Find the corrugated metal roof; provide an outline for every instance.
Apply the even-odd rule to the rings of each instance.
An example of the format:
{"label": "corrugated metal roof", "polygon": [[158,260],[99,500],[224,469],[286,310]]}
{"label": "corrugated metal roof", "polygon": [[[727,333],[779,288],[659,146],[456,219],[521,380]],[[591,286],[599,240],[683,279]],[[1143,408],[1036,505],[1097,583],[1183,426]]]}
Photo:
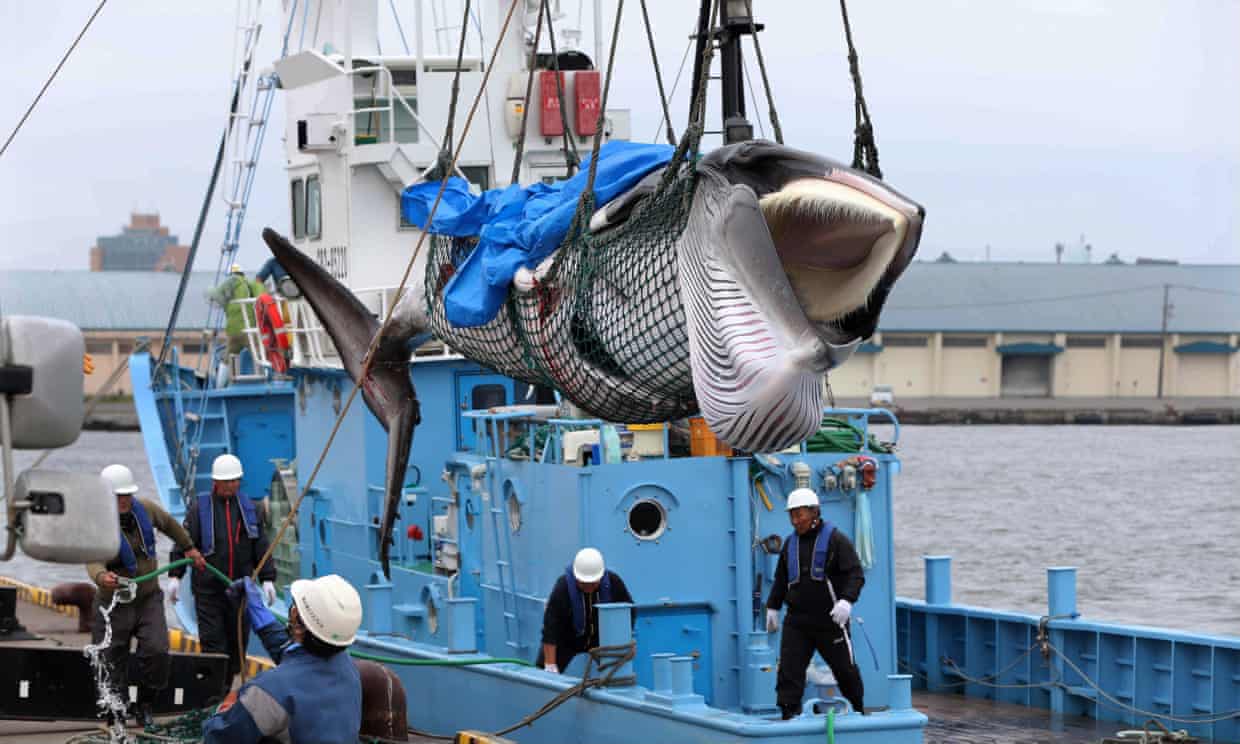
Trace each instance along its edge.
{"label": "corrugated metal roof", "polygon": [[[84,330],[161,330],[165,328],[175,299],[180,277],[177,273],[141,271],[76,271],[22,270],[0,272],[0,313],[23,315],[37,315],[68,320]],[[178,319],[177,329],[191,330],[206,327],[208,306],[203,292],[213,284],[214,273],[196,271],[191,277]]]}
{"label": "corrugated metal roof", "polygon": [[891,331],[1109,332],[1118,333],[1160,332],[1164,285],[1171,285],[1169,331],[1184,333],[1240,333],[1240,265],[1145,265],[1121,264],[961,263],[915,262],[896,285],[883,311],[880,330]]}
{"label": "corrugated metal roof", "polygon": [[[1100,332],[1133,333],[1159,332],[1164,284],[1172,285],[1169,331],[1185,333],[1240,333],[1240,265],[1143,265],[914,262],[899,281],[883,311],[881,330],[892,332],[907,331]],[[45,315],[69,320],[85,330],[147,330],[164,328],[174,299],[180,275],[160,272],[29,271],[0,272],[0,313]],[[191,279],[178,323],[180,330],[205,327],[207,310],[204,292],[214,280],[211,273],[195,273]]]}

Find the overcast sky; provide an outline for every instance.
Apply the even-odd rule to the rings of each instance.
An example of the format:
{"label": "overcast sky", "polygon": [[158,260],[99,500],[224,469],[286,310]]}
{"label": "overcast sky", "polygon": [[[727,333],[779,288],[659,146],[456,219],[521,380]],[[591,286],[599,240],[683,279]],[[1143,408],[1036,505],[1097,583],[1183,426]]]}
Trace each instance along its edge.
{"label": "overcast sky", "polygon": [[[1240,262],[1240,0],[853,0],[850,12],[886,179],[928,209],[921,258],[947,251],[961,259],[1010,260],[1053,260],[1057,240],[1074,249],[1083,235],[1095,258],[1161,256],[1196,262]],[[186,245],[191,237],[226,112],[235,6],[226,0],[111,0],[0,162],[0,268],[85,268],[96,235],[117,233],[132,210],[155,210]],[[851,158],[852,99],[837,4],[831,1],[753,0],[757,16],[769,26],[762,38],[786,143],[846,161]],[[0,40],[8,53],[0,74],[0,136],[6,137],[97,3],[93,0],[0,0]],[[660,112],[638,5],[630,1],[626,8],[611,106],[633,109],[633,139],[655,140]],[[249,212],[240,260],[251,269],[265,257],[257,234],[263,225],[286,226],[288,219],[277,127],[268,139]],[[669,85],[675,79],[695,18],[695,2],[650,2],[662,68]],[[264,65],[278,52],[279,2],[266,0]],[[224,228],[218,201],[201,247],[213,268]],[[687,82],[672,97],[678,132],[683,128]],[[381,21],[391,18],[387,2],[379,2]],[[565,0],[564,7],[575,17],[577,3]]]}

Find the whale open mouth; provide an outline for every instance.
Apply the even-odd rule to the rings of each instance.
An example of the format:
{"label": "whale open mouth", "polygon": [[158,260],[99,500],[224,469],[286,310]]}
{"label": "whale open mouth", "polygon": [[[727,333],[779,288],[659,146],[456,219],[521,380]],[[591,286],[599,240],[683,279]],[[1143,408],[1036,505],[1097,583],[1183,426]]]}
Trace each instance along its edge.
{"label": "whale open mouth", "polygon": [[854,328],[848,316],[865,313],[875,289],[907,246],[914,245],[920,233],[921,211],[900,209],[901,205],[880,199],[841,181],[824,178],[803,178],[792,181],[779,191],[763,196],[759,203],[777,253],[800,306],[809,321],[821,329],[831,343],[844,343],[868,334],[865,329]]}
{"label": "whale open mouth", "polygon": [[699,162],[701,204],[680,264],[690,342],[694,389],[702,413],[715,434],[736,448],[759,452],[781,449],[802,440],[818,428],[822,412],[822,375],[847,360],[859,343],[874,332],[886,297],[917,249],[925,211],[881,182],[821,157],[770,143],[753,142],[714,151]]}

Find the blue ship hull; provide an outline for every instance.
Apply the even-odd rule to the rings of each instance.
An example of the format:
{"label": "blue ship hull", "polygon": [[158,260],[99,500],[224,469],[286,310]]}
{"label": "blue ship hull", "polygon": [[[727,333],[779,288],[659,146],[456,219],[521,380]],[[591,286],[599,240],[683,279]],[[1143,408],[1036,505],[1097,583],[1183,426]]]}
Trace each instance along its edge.
{"label": "blue ship hull", "polygon": [[[912,686],[1133,723],[1136,714],[1107,712],[1106,695],[1167,714],[1240,709],[1240,640],[1142,635],[1142,629],[1081,623],[1068,617],[1049,620],[952,605],[942,562],[932,563],[933,604],[896,599],[891,499],[898,458],[860,446],[878,465],[875,485],[865,493],[828,488],[823,476],[849,453],[805,450],[760,460],[747,457],[663,457],[583,466],[566,459],[567,421],[544,423],[546,438],[533,440],[526,413],[504,407],[519,401],[525,386],[462,359],[444,358],[410,365],[424,416],[415,434],[387,580],[377,561],[387,433],[361,404],[348,410],[297,515],[295,537],[277,551],[281,590],[294,577],[339,573],[362,593],[366,615],[356,651],[405,660],[519,659],[532,663],[539,649],[544,600],[577,548],[597,546],[634,593],[635,685],[590,690],[508,737],[530,742],[822,741],[829,708],[836,742],[920,743],[927,718],[911,707]],[[242,458],[247,473],[242,488],[253,498],[266,498],[278,519],[297,499],[332,434],[352,384],[339,369],[293,369],[291,379],[206,390],[188,371],[152,386],[149,356],[133,356],[134,391],[148,457],[164,502],[175,514],[183,513],[186,463],[208,474],[211,460],[225,449]],[[868,512],[874,561],[854,613],[854,647],[872,715],[843,714],[842,702],[809,685],[805,715],[779,722],[774,693],[778,635],[764,632],[763,609],[778,555],[761,549],[764,539],[789,533],[782,497],[793,488],[792,463],[804,463],[823,501],[823,516],[856,540],[859,510]],[[423,731],[500,730],[517,722],[578,681],[586,660],[579,655],[563,677],[514,662],[475,666],[392,666],[406,686],[410,725]],[[1191,726],[1192,733],[1240,741],[1239,723],[1234,719]],[[863,432],[881,411],[837,411]],[[1064,656],[1044,659],[1038,642],[1040,625]],[[1054,602],[1074,613],[1075,588],[1062,582]],[[177,612],[190,632],[195,626],[191,605],[181,603]],[[627,621],[615,633],[604,644],[629,641]],[[297,463],[295,483],[280,463]],[[186,426],[186,411],[206,412]],[[533,456],[510,456],[519,443]]]}

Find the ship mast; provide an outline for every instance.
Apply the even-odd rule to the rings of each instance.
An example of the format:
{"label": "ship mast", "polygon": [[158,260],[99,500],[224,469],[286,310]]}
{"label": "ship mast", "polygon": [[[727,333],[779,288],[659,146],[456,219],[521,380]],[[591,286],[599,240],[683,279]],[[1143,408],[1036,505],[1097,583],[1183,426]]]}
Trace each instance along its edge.
{"label": "ship mast", "polygon": [[[751,3],[746,0],[720,0],[718,26],[711,28],[710,23],[713,0],[702,0],[699,11],[692,91],[694,96],[703,76],[710,73],[702,68],[702,54],[707,43],[718,43],[720,51],[720,68],[722,117],[724,145],[753,139],[753,127],[746,115],[744,95],[744,78],[741,42],[742,36],[756,33],[763,29],[763,25],[755,23],[750,13]],[[694,101],[691,97],[691,121]]]}

